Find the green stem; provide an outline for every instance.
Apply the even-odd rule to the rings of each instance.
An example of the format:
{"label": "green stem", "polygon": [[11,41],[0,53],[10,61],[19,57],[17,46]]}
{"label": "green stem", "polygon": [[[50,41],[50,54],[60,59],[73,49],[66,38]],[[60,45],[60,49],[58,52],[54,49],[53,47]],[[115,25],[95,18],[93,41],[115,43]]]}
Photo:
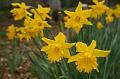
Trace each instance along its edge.
{"label": "green stem", "polygon": [[104,72],[103,77],[103,79],[106,79],[106,73],[108,61],[108,57],[106,57],[105,68],[103,74]]}

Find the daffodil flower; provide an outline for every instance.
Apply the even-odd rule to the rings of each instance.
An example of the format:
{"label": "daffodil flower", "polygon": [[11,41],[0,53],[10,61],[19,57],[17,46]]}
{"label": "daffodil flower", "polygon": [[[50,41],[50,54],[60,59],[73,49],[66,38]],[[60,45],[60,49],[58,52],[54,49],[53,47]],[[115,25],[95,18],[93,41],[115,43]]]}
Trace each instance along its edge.
{"label": "daffodil flower", "polygon": [[42,38],[43,41],[48,44],[47,46],[43,46],[41,50],[42,51],[43,51],[48,55],[48,59],[52,62],[58,62],[63,58],[69,58],[70,57],[70,53],[68,48],[70,48],[75,44],[73,43],[69,44],[71,43],[66,43],[66,39],[65,35],[61,32],[54,38],[56,40],[51,40],[46,38]]}
{"label": "daffodil flower", "polygon": [[50,12],[50,8],[45,7],[44,9],[39,3],[37,10],[36,8],[36,12],[35,9],[30,10],[34,13],[34,17],[41,17],[42,20],[46,20],[46,18],[51,19],[51,17],[47,14]]}
{"label": "daffodil flower", "polygon": [[9,27],[8,25],[7,32],[7,36],[9,40],[13,40],[15,37],[16,33],[16,29],[14,25],[10,25]]}
{"label": "daffodil flower", "polygon": [[26,5],[23,1],[20,5],[20,3],[12,3],[12,6],[16,7],[17,5],[18,7],[19,8],[15,8],[10,11],[14,17],[14,19],[15,21],[20,20],[27,16],[28,14],[29,16],[33,15],[26,10],[30,8],[30,6],[26,6]]}
{"label": "daffodil flower", "polygon": [[91,14],[91,10],[82,10],[82,4],[80,1],[79,3],[75,11],[75,12],[64,10],[66,11],[64,11],[67,16],[69,17],[65,22],[65,26],[66,28],[70,28],[74,29],[76,33],[80,33],[79,32],[83,26],[84,25],[92,25],[92,23],[87,19],[89,18]]}
{"label": "daffodil flower", "polygon": [[108,8],[104,3],[105,3],[105,0],[100,1],[100,2],[97,0],[92,0],[95,5],[91,5],[89,6],[92,10],[91,17],[95,19],[99,19],[106,11]]}
{"label": "daffodil flower", "polygon": [[120,17],[120,4],[117,4],[114,10],[113,9],[115,17],[118,18]]}
{"label": "daffodil flower", "polygon": [[89,73],[94,69],[98,71],[99,73],[97,61],[97,57],[105,57],[109,55],[110,51],[109,50],[105,51],[103,50],[95,49],[96,45],[96,41],[94,39],[91,44],[88,46],[84,43],[80,42],[77,42],[76,45],[76,52],[77,52],[79,53],[75,55],[70,57],[68,61],[68,63],[72,62],[76,62],[75,63],[77,67],[76,67],[78,71],[83,72],[81,71],[88,73]]}

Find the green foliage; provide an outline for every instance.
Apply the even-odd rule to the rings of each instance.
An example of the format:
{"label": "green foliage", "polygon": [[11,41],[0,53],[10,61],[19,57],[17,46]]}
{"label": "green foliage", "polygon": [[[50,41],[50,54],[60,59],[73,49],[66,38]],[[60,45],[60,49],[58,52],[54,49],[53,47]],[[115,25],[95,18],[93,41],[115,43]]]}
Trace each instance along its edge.
{"label": "green foliage", "polygon": [[[114,20],[114,22],[110,24],[106,24],[104,19],[102,19],[102,20],[104,27],[105,28],[99,29],[96,28],[96,23],[93,24],[93,26],[87,26],[83,28],[82,29],[78,35],[72,34],[74,33],[73,30],[67,30],[64,28],[64,24],[61,22],[60,21],[60,25],[58,28],[63,32],[68,32],[64,34],[66,34],[68,39],[67,41],[70,42],[76,42],[80,41],[85,43],[88,45],[90,44],[92,40],[96,40],[97,44],[97,48],[104,50],[111,50],[110,55],[107,57],[103,59],[104,58],[99,58],[98,60],[99,68],[99,72],[93,71],[91,74],[81,73],[76,70],[76,67],[74,63],[67,63],[67,59],[63,59],[62,61],[58,62],[52,63],[48,60],[46,55],[42,52],[41,53],[40,48],[44,45],[42,42],[41,37],[37,37],[27,44],[23,45],[26,47],[23,49],[21,49],[26,55],[31,64],[30,65],[30,70],[31,74],[39,79],[119,79],[120,77],[120,57],[119,59],[120,55],[120,35],[120,19]],[[12,44],[11,44],[13,49],[11,50],[12,52],[10,55],[9,50],[7,46],[4,46],[3,49],[4,50],[3,52],[4,56],[7,60],[7,64],[9,68],[9,70],[11,74],[15,74],[16,72],[16,70],[20,65],[22,61],[22,53],[17,49],[19,41],[13,40]],[[44,29],[45,37],[52,38],[53,38],[53,35],[50,29]],[[28,44],[29,45],[32,45],[33,42],[36,48],[37,49],[32,48],[28,51],[27,47],[29,48]],[[73,55],[77,52],[75,52],[75,47],[72,47],[74,48],[70,49],[71,55]],[[5,34],[5,32],[1,31],[0,33],[0,37],[3,37]],[[2,71],[0,71],[0,75],[0,79],[2,79]],[[1,70],[3,66],[0,63],[0,70]],[[0,13],[4,14],[1,12],[0,12]]]}
{"label": "green foliage", "polygon": [[[67,59],[65,59],[62,61],[58,63],[50,63],[47,59],[47,58],[44,54],[37,52],[36,53],[34,52],[35,57],[32,57],[28,55],[28,57],[31,61],[31,73],[35,76],[36,76],[41,79],[119,79],[120,70],[119,66],[120,62],[120,48],[119,50],[120,45],[119,43],[120,39],[119,35],[120,33],[119,28],[120,30],[120,20],[118,19],[112,23],[108,25],[104,23],[104,28],[100,29],[97,29],[95,25],[97,24],[95,22],[94,26],[87,26],[82,29],[80,33],[76,36],[74,35],[73,37],[71,30],[69,30],[69,35],[71,40],[70,41],[70,42],[74,42],[81,41],[88,44],[88,46],[93,39],[97,41],[97,48],[104,50],[111,50],[111,52],[109,56],[103,59],[104,58],[99,58],[98,60],[99,68],[99,72],[93,71],[91,74],[81,73],[76,70],[74,63],[70,63],[70,64],[67,63]],[[70,50],[73,53],[71,54],[75,54],[75,50],[74,47]],[[36,39],[37,43],[42,42],[38,40],[37,40]],[[48,34],[47,36],[49,36],[49,34],[48,31],[45,33]],[[62,27],[61,25],[60,28]]]}
{"label": "green foliage", "polygon": [[7,46],[6,48],[5,46],[4,51],[4,56],[7,60],[8,68],[9,66],[10,72],[11,74],[15,74],[17,67],[19,67],[22,60],[22,54],[20,52],[19,53],[16,45],[16,41],[13,41],[13,45],[12,54],[8,54],[10,53]]}

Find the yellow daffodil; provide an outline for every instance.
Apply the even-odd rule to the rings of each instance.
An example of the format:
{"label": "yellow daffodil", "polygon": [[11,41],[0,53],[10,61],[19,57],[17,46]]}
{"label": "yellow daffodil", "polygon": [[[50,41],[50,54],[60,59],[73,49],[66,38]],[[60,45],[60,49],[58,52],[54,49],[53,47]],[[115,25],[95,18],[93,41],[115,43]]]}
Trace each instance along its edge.
{"label": "yellow daffodil", "polygon": [[83,72],[81,71],[88,73],[92,73],[90,72],[94,69],[98,71],[99,73],[97,61],[97,57],[104,57],[109,56],[107,55],[111,52],[110,51],[106,51],[97,49],[95,49],[96,45],[96,41],[94,39],[91,44],[88,46],[84,43],[80,42],[77,42],[76,45],[76,52],[78,52],[78,54],[70,57],[68,61],[68,63],[72,62],[76,62],[75,63],[77,67],[76,67],[78,71]]}
{"label": "yellow daffodil", "polygon": [[26,18],[24,22],[25,26],[25,27],[29,29],[29,32],[32,37],[36,36],[37,34],[41,34],[39,35],[44,36],[43,33],[44,28],[46,27],[51,28],[51,25],[48,24],[47,21],[42,20],[40,17],[36,17],[33,19],[29,17],[27,18]]}
{"label": "yellow daffodil", "polygon": [[[42,20],[45,20],[47,18],[51,19],[51,17],[48,14],[50,12],[50,8],[44,8],[39,3],[38,8],[36,9],[36,11],[33,9],[31,10],[35,14],[35,17],[37,16],[37,17],[39,16],[39,17],[41,17]],[[38,11],[36,12],[36,11]]]}
{"label": "yellow daffodil", "polygon": [[29,33],[29,29],[25,27],[22,27],[18,28],[19,30],[17,34],[17,36],[20,40],[21,41],[25,40],[28,41],[31,39],[31,35]]}
{"label": "yellow daffodil", "polygon": [[7,32],[7,36],[9,40],[13,40],[15,38],[16,32],[16,27],[15,29],[14,25],[10,25],[9,27],[8,25]]}
{"label": "yellow daffodil", "polygon": [[111,14],[111,16],[109,15],[105,18],[106,20],[107,25],[108,24],[112,22],[113,22],[114,18]]}
{"label": "yellow daffodil", "polygon": [[82,10],[82,4],[80,1],[79,3],[75,11],[75,12],[68,11],[66,10],[64,11],[67,16],[69,17],[65,22],[65,26],[66,28],[70,28],[74,29],[76,33],[80,33],[79,32],[83,26],[84,25],[92,25],[92,23],[88,20],[89,16],[90,18],[91,10]]}
{"label": "yellow daffodil", "polygon": [[[23,40],[27,40],[28,41],[32,38],[33,38],[38,35],[43,36],[44,36],[43,31],[45,27],[50,27],[48,28],[52,27],[47,23],[48,22],[43,20],[43,18],[42,20],[40,16],[36,15],[32,18],[29,16],[22,16],[21,12],[20,15],[20,17],[17,15],[15,17],[16,21],[17,20],[21,18],[22,19],[24,17],[26,17],[24,21],[24,27],[17,28],[17,26],[15,30],[13,26],[8,28],[8,32],[9,31],[7,35],[9,36],[9,40],[10,38],[11,40],[14,35],[14,32],[12,31],[16,30],[17,32],[16,33],[16,37],[17,37],[22,41]],[[12,5],[16,6],[17,5],[21,8],[17,8],[17,10],[21,10],[22,12],[22,9],[26,7],[24,3],[20,4],[16,3]],[[16,19],[16,17],[19,17],[19,18]]]}
{"label": "yellow daffodil", "polygon": [[109,9],[108,8],[106,12],[106,16],[105,20],[106,18],[106,23],[108,24],[112,22],[114,19],[113,15],[114,11],[110,8]]}
{"label": "yellow daffodil", "polygon": [[90,5],[90,6],[92,9],[91,17],[95,19],[99,19],[106,11],[108,8],[104,3],[105,3],[105,0],[103,0],[100,2],[97,0],[93,0],[93,3],[95,3],[95,5]]}
{"label": "yellow daffodil", "polygon": [[70,57],[70,53],[68,48],[70,48],[75,44],[71,43],[73,44],[66,43],[66,39],[65,35],[61,32],[54,38],[56,40],[51,40],[46,38],[42,38],[43,41],[48,44],[47,46],[43,46],[41,50],[42,51],[43,51],[48,55],[48,59],[52,62],[59,62],[63,57],[68,58]]}
{"label": "yellow daffodil", "polygon": [[117,4],[114,10],[114,14],[116,18],[119,18],[120,16],[120,3],[118,6]]}
{"label": "yellow daffodil", "polygon": [[15,8],[11,10],[12,15],[14,16],[14,20],[17,21],[15,20],[20,20],[24,18],[25,16],[30,15],[30,16],[33,15],[26,10],[30,7],[26,6],[26,5],[23,1],[20,5],[20,3],[12,3],[12,6],[16,7],[17,5],[18,7],[19,8]]}
{"label": "yellow daffodil", "polygon": [[103,25],[100,21],[96,23],[98,24],[96,25],[98,29],[99,29],[103,28]]}

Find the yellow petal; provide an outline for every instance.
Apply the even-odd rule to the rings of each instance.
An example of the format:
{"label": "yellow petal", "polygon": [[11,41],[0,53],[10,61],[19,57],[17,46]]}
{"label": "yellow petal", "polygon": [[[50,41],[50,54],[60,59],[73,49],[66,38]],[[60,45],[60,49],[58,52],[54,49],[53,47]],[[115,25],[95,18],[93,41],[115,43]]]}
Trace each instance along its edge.
{"label": "yellow petal", "polygon": [[96,6],[94,5],[88,5],[88,7],[93,8]]}
{"label": "yellow petal", "polygon": [[84,25],[78,25],[80,26],[73,27],[73,28],[77,34],[80,32],[83,26]]}
{"label": "yellow petal", "polygon": [[76,48],[77,52],[83,52],[87,51],[88,48],[86,44],[81,42],[77,42],[76,44]]}
{"label": "yellow petal", "polygon": [[12,3],[13,6],[18,6],[22,8],[22,7],[26,7],[26,5],[23,1],[20,5],[20,3]]}
{"label": "yellow petal", "polygon": [[105,3],[105,0],[102,0],[102,1],[98,3],[103,4]]}
{"label": "yellow petal", "polygon": [[74,12],[72,12],[65,10],[64,13],[71,17],[72,16]]}
{"label": "yellow petal", "polygon": [[42,7],[39,3],[38,5],[38,8],[41,9],[42,9]]}
{"label": "yellow petal", "polygon": [[42,39],[45,43],[50,44],[54,42],[54,41],[43,37]]}
{"label": "yellow petal", "polygon": [[70,48],[76,44],[74,43],[65,43],[64,46],[66,48]]}
{"label": "yellow petal", "polygon": [[82,4],[83,3],[79,2],[77,7],[75,11],[82,11]]}
{"label": "yellow petal", "polygon": [[94,49],[93,54],[94,56],[99,57],[105,57],[109,55],[110,51],[111,50],[106,51],[97,49]]}
{"label": "yellow petal", "polygon": [[90,45],[89,47],[90,49],[94,49],[96,46],[96,42],[97,41],[93,40]]}
{"label": "yellow petal", "polygon": [[89,21],[85,24],[90,25],[92,26],[93,24]]}
{"label": "yellow petal", "polygon": [[30,16],[32,16],[32,14],[27,11],[25,11],[27,15],[28,14]]}
{"label": "yellow petal", "polygon": [[65,35],[61,32],[59,32],[59,34],[55,37],[55,41],[60,42],[65,42],[66,40],[66,39]]}
{"label": "yellow petal", "polygon": [[70,57],[70,53],[68,49],[64,49],[63,52],[64,52],[63,57],[68,58]]}
{"label": "yellow petal", "polygon": [[44,25],[46,27],[52,28],[51,27],[53,26],[49,25],[45,20]]}
{"label": "yellow petal", "polygon": [[50,10],[50,8],[43,8],[43,12],[46,13],[48,13]]}
{"label": "yellow petal", "polygon": [[83,12],[86,18],[87,16],[87,18],[90,17],[91,13],[91,11],[93,10],[84,10]]}
{"label": "yellow petal", "polygon": [[53,18],[49,16],[49,15],[45,16],[49,19],[51,19]]}
{"label": "yellow petal", "polygon": [[75,54],[77,55],[72,56],[68,59],[68,63],[75,62],[73,61],[78,61],[79,59],[79,54]]}
{"label": "yellow petal", "polygon": [[98,4],[99,3],[98,0],[92,0],[93,3]]}
{"label": "yellow petal", "polygon": [[44,34],[42,29],[39,34],[40,34],[41,37],[44,37]]}
{"label": "yellow petal", "polygon": [[50,48],[47,46],[43,46],[41,49],[41,51],[46,51]]}
{"label": "yellow petal", "polygon": [[20,6],[22,4],[18,3],[12,3],[12,6]]}

